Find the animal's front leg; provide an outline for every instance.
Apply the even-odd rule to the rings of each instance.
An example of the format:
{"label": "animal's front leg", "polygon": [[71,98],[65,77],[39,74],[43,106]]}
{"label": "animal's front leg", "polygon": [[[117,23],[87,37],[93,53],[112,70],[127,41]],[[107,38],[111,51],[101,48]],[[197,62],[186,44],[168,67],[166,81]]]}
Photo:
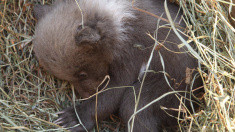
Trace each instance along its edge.
{"label": "animal's front leg", "polygon": [[[57,113],[59,116],[59,118],[53,123],[55,123],[62,126],[62,127],[67,128],[71,131],[77,132],[81,132],[92,129],[95,124],[95,119],[92,118],[91,112],[90,110],[92,109],[83,109],[84,104],[82,105],[76,105],[74,110],[74,106],[72,106],[61,111]],[[77,113],[79,117],[79,119],[77,116],[75,112],[75,108]],[[80,117],[80,121],[79,120]]]}
{"label": "animal's front leg", "polygon": [[[78,115],[84,127],[81,125],[78,119],[74,109],[74,106],[68,107],[70,108],[65,109],[58,113],[59,117],[55,122],[56,124],[60,125],[65,128],[72,127],[68,130],[75,132],[82,132],[87,130],[91,130],[94,126],[96,122],[95,118],[96,114],[96,101],[97,103],[97,115],[98,121],[104,120],[106,118],[111,114],[115,113],[118,109],[118,107],[120,103],[120,99],[122,94],[125,89],[113,89],[106,91],[103,93],[98,94],[98,99],[97,101],[95,96],[85,101],[81,104],[75,107]],[[74,126],[78,124],[80,124],[79,126],[73,127]],[[84,128],[85,126],[86,130]]]}

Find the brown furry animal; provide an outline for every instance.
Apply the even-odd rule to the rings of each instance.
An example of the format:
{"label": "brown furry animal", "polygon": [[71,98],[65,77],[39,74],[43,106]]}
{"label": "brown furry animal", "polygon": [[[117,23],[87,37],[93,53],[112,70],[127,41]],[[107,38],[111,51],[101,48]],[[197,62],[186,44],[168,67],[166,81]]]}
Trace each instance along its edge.
{"label": "brown furry animal", "polygon": [[[62,1],[57,1],[51,6],[36,5],[34,8],[34,13],[38,21],[35,34],[34,45],[34,51],[41,65],[53,75],[61,79],[70,81],[81,96],[85,98],[90,96],[96,92],[98,86],[102,81],[106,75],[111,76],[107,88],[126,86],[126,88],[116,88],[103,92],[98,95],[98,101],[97,113],[98,121],[104,120],[111,114],[118,112],[126,125],[134,112],[135,104],[135,98],[133,89],[127,86],[134,86],[135,93],[139,92],[141,84],[138,78],[142,79],[152,48],[155,42],[145,33],[149,32],[153,35],[157,26],[158,19],[145,13],[139,11],[132,8],[132,0],[77,0],[80,7],[81,7],[82,13],[74,0],[66,0]],[[164,59],[165,67],[165,71],[176,81],[169,81],[170,85],[174,88],[175,82],[179,83],[186,77],[185,74],[186,67],[193,68],[197,68],[197,61],[191,57],[187,53],[177,54],[166,50],[166,48],[175,52],[184,52],[183,48],[179,49],[177,44],[182,43],[172,30],[168,36],[164,44],[165,48],[163,47],[153,53],[153,57],[149,69],[157,72],[164,70],[159,55],[159,51]],[[176,124],[176,120],[165,113],[159,106],[171,108],[178,108],[180,103],[174,94],[165,97],[147,108],[138,114],[134,123],[133,132],[145,132],[150,131],[157,132],[162,124],[167,125],[172,125]],[[145,78],[138,108],[139,109],[160,96],[167,92],[172,91],[165,79],[163,73],[158,73],[148,72]],[[76,106],[76,110],[85,128],[81,125],[68,130],[80,132],[92,129],[96,123],[95,118],[95,110],[96,98],[93,97]],[[139,0],[134,3],[134,6],[160,16],[165,12],[164,7],[164,0]],[[76,115],[73,107],[70,107],[59,113],[59,119],[55,122],[64,127],[70,127],[80,123]],[[159,28],[157,38],[159,42],[163,42],[169,32],[169,28]],[[168,3],[168,7],[172,16],[176,16],[180,7],[176,5]],[[185,90],[187,84],[183,81],[176,90]],[[201,81],[199,80],[194,82],[194,87],[201,85]],[[173,115],[177,115],[177,111],[167,111]],[[160,20],[160,25],[169,24]],[[175,20],[179,23],[180,16]],[[125,131],[129,131],[127,125]],[[181,22],[182,27],[186,26]],[[182,15],[182,11],[178,14]],[[139,47],[135,47],[136,43]],[[163,15],[164,19],[167,16]]]}

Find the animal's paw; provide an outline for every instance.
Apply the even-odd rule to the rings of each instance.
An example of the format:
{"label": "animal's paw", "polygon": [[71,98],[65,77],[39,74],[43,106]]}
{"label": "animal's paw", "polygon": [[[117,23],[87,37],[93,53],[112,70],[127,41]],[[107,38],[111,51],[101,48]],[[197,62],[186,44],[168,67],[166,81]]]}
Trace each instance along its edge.
{"label": "animal's paw", "polygon": [[59,115],[59,117],[54,123],[63,127],[64,128],[69,128],[67,129],[73,132],[81,132],[86,131],[82,125],[81,125],[75,112],[75,111],[74,107],[70,107],[68,108],[63,110],[57,113],[55,113]]}

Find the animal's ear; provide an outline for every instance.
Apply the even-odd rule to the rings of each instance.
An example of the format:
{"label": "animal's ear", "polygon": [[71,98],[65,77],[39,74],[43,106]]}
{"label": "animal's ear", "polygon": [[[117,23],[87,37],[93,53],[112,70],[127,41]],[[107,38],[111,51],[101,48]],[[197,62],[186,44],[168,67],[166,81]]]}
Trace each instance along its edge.
{"label": "animal's ear", "polygon": [[44,16],[50,11],[52,7],[48,5],[34,5],[34,15],[37,20],[39,20]]}
{"label": "animal's ear", "polygon": [[76,44],[79,45],[89,43],[95,43],[99,41],[100,39],[100,35],[97,31],[97,30],[91,28],[87,26],[86,25],[83,29],[81,26],[78,28],[78,31],[75,38]]}

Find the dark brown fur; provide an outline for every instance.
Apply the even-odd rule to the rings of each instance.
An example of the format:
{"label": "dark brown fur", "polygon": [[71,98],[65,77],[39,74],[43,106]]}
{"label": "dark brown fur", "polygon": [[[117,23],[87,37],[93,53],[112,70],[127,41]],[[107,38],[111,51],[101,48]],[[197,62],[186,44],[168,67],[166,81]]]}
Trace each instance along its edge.
{"label": "dark brown fur", "polygon": [[[38,21],[34,42],[34,50],[37,57],[43,67],[56,77],[72,82],[78,93],[83,97],[88,97],[96,92],[96,89],[106,75],[110,75],[110,81],[107,88],[126,86],[134,86],[136,94],[139,92],[140,84],[138,77],[143,63],[147,64],[152,48],[146,48],[153,45],[154,41],[145,33],[149,32],[153,35],[156,28],[158,19],[139,11],[135,10],[129,6],[135,17],[127,17],[123,20],[123,25],[119,27],[117,25],[108,12],[103,12],[97,8],[90,9],[91,7],[85,6],[80,3],[84,16],[84,29],[81,24],[81,13],[74,0],[60,1],[55,3],[51,6],[35,6],[35,15]],[[133,113],[135,104],[133,89],[128,87],[108,90],[98,95],[98,103],[97,114],[99,121],[103,120],[113,113],[118,112],[126,125],[130,117]],[[176,125],[176,120],[165,113],[159,106],[171,108],[178,108],[179,102],[175,95],[169,95],[150,106],[138,114],[135,120],[134,128],[133,132],[146,132],[150,130],[156,132],[162,124],[169,125]],[[166,72],[178,83],[185,78],[185,73],[186,67],[193,68],[197,68],[197,62],[186,53],[178,54],[170,52],[163,47],[159,50],[164,60]],[[166,82],[163,73],[158,73],[148,72],[143,87],[138,108],[141,108],[150,102],[167,92],[172,91]],[[95,124],[95,108],[96,98],[92,97],[76,107],[79,116],[88,131],[93,128]],[[160,16],[164,11],[164,0],[157,0],[153,1],[147,0],[139,0],[136,6]],[[65,127],[72,126],[80,123],[79,122],[72,106],[59,113],[60,116],[56,123]],[[167,39],[168,40],[177,44],[165,42],[164,46],[169,49],[176,52],[183,52],[184,50],[177,47],[181,42],[172,30]],[[155,51],[149,69],[157,72],[163,70],[158,51]],[[162,42],[167,35],[169,30],[165,28],[160,28],[157,35],[157,39]],[[168,3],[168,7],[173,18],[178,12],[178,6]],[[78,132],[85,131],[82,125],[69,130]],[[187,85],[183,82],[176,90],[185,90]],[[202,84],[200,80],[195,82],[194,88]],[[136,44],[141,45],[144,50],[133,46]],[[168,111],[170,114],[177,115],[177,112],[172,111]],[[160,25],[167,24],[166,22],[160,20]],[[172,87],[175,85],[174,81],[169,81]],[[126,29],[120,32],[118,28]],[[179,18],[175,19],[178,23]],[[186,25],[181,24],[182,28]],[[118,0],[109,0],[113,2]],[[167,16],[163,15],[164,19]]]}

